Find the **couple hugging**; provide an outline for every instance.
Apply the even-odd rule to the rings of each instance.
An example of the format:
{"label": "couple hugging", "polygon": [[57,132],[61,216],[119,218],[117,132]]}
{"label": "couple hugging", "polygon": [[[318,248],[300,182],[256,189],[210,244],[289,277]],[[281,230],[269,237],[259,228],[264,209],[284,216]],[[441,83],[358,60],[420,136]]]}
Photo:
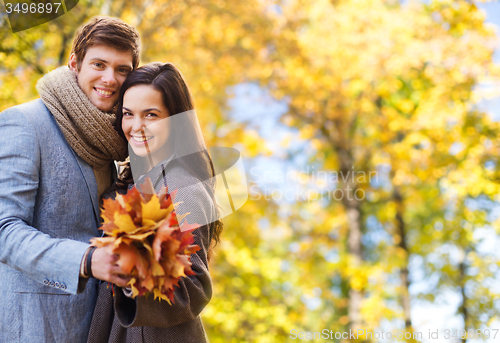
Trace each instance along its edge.
{"label": "couple hugging", "polygon": [[[108,17],[95,17],[76,33],[67,67],[61,67],[45,75],[36,85],[40,99],[7,109],[0,114],[0,342],[31,343],[58,342],[203,342],[207,340],[199,315],[211,298],[212,289],[208,266],[210,250],[217,241],[222,228],[214,195],[214,168],[195,114],[191,94],[180,72],[171,64],[152,63],[139,67],[139,35],[135,29],[119,19]],[[151,180],[157,193],[164,186],[178,190],[175,202],[177,214],[192,213],[191,223],[203,224],[194,233],[195,243],[202,248],[191,257],[193,276],[182,278],[174,294],[174,305],[154,300],[152,296],[130,298],[126,286],[130,278],[120,267],[119,258],[109,247],[91,248],[88,240],[99,235],[101,198],[113,198],[117,192],[123,193],[147,177]],[[114,161],[124,161],[131,155],[118,176]]]}

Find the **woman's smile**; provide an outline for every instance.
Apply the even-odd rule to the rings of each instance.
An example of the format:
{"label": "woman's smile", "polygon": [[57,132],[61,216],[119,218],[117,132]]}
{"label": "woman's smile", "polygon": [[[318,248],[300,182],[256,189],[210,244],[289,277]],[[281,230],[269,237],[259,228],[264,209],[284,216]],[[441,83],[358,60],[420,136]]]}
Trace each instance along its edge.
{"label": "woman's smile", "polygon": [[143,145],[147,143],[153,139],[155,137],[153,136],[152,136],[134,135],[132,135],[132,141],[137,145]]}

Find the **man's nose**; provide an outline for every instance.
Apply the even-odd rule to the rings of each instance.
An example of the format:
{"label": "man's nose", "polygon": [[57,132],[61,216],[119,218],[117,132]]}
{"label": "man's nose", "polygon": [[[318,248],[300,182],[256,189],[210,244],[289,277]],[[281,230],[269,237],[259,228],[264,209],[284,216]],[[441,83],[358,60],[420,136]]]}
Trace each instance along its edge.
{"label": "man's nose", "polygon": [[117,81],[114,70],[110,68],[107,68],[101,78],[101,81],[110,86],[114,86],[117,82]]}

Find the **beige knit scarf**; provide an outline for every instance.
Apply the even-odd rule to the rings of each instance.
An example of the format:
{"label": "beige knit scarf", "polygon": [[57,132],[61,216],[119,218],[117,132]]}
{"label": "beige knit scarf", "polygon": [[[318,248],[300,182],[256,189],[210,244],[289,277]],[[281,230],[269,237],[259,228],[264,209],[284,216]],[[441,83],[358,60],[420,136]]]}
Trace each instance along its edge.
{"label": "beige knit scarf", "polygon": [[114,114],[101,111],[95,106],[90,101],[78,84],[76,75],[65,65],[56,69],[40,79],[36,87],[42,100],[54,117],[69,144],[77,154],[95,169],[100,170],[106,169],[113,160],[123,161],[128,156],[127,141],[120,137],[113,126],[116,119]]}

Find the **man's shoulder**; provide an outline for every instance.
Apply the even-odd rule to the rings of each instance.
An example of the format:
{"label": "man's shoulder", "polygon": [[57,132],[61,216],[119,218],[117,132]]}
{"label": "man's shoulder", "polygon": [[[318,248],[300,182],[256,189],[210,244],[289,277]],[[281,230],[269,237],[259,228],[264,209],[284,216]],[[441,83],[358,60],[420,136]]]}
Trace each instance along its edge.
{"label": "man's shoulder", "polygon": [[34,116],[42,114],[46,114],[49,115],[50,113],[48,109],[40,98],[21,104],[8,108],[1,112],[3,114],[7,113],[9,114],[18,113],[22,113],[29,117]]}
{"label": "man's shoulder", "polygon": [[52,115],[41,99],[40,98],[25,103],[8,108],[1,112],[0,113],[0,119],[7,125],[14,125],[18,126],[31,127],[36,130],[41,129],[43,130],[47,128],[47,125],[51,126],[51,121],[50,119]]}

